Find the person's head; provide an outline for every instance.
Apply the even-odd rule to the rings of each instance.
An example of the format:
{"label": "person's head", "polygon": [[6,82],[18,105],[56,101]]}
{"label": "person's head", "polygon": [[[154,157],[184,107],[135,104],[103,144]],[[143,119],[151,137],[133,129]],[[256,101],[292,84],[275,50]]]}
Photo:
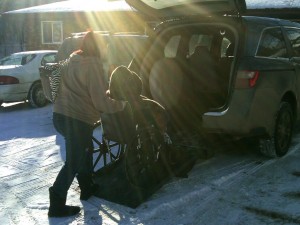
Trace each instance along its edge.
{"label": "person's head", "polygon": [[101,58],[101,55],[100,46],[96,39],[95,34],[93,31],[88,31],[84,36],[79,50],[78,50],[74,52],[83,56],[91,56]]}
{"label": "person's head", "polygon": [[129,70],[127,67],[123,66],[118,66],[112,73],[110,78],[109,87],[109,93],[111,97],[117,100],[125,100],[130,102],[131,101],[138,98],[141,94],[142,90],[142,81],[140,77],[134,72]]}

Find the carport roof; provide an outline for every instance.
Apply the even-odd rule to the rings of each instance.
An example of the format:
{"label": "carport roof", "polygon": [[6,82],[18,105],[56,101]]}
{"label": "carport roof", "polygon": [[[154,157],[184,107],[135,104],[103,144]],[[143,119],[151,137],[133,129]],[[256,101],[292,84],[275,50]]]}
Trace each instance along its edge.
{"label": "carport roof", "polygon": [[36,6],[22,9],[10,11],[3,13],[4,14],[17,14],[46,13],[69,12],[97,12],[102,11],[100,12],[107,11],[133,11],[133,9],[124,1],[120,1],[98,0],[68,0],[66,1],[65,1]]}
{"label": "carport roof", "polygon": [[[97,12],[102,11],[100,12],[107,11],[135,11],[123,0],[68,0],[64,1],[48,4],[26,8],[17,10],[9,11],[2,14],[19,14],[42,13],[47,13],[70,12]],[[279,10],[283,10],[287,9],[288,11],[292,10],[297,10],[297,14],[300,9],[300,1],[290,0],[272,0],[274,1],[266,0],[245,0],[247,7],[250,11],[255,10],[265,10],[269,11],[271,9]]]}
{"label": "carport roof", "polygon": [[250,0],[246,0],[247,7],[248,11],[246,11],[246,15],[261,16],[272,17],[291,20],[298,21],[300,20],[300,0]]}
{"label": "carport roof", "polygon": [[295,8],[300,8],[300,1],[298,0],[259,0],[245,0],[248,9],[269,9],[273,8],[276,9]]}

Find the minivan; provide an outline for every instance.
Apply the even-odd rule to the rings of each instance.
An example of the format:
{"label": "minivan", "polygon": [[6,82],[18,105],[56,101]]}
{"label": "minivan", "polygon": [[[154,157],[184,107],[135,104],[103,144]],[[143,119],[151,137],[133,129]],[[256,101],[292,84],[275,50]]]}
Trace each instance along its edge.
{"label": "minivan", "polygon": [[163,104],[167,111],[174,129],[180,130],[184,129],[213,134],[225,134],[236,138],[253,137],[258,140],[260,151],[267,156],[278,157],[285,155],[289,149],[295,123],[299,117],[300,103],[300,24],[282,19],[252,16],[245,16],[246,8],[245,0],[183,0],[179,1],[171,0],[158,1],[138,0],[125,0],[131,6],[145,15],[161,21],[149,37],[150,41],[143,53],[139,54],[130,64],[130,68],[141,76],[144,85],[143,94]]}

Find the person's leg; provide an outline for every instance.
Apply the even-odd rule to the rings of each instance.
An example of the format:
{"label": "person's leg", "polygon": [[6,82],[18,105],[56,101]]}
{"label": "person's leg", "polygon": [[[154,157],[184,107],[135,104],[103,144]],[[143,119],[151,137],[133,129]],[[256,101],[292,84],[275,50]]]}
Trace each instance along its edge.
{"label": "person's leg", "polygon": [[92,140],[93,126],[74,119],[68,119],[65,127],[61,127],[62,121],[58,124],[56,124],[56,129],[65,137],[66,143],[66,148],[67,158],[66,162],[64,166],[61,170],[53,186],[58,191],[64,195],[66,195],[69,188],[72,183],[74,178],[77,173],[77,178],[81,191],[80,200],[87,200],[93,193],[97,187],[93,184],[92,180],[93,166]]}
{"label": "person's leg", "polygon": [[[78,213],[80,209],[79,207],[69,206],[65,205],[67,193],[76,175],[79,171],[82,163],[86,157],[86,138],[85,138],[88,125],[80,121],[57,114],[54,114],[53,118],[53,122],[56,129],[59,133],[63,135],[65,139],[66,151],[66,160],[64,165],[61,169],[52,187],[49,189],[50,193],[50,201],[49,216],[65,216],[74,215]],[[53,204],[51,204],[51,199],[52,201]]]}
{"label": "person's leg", "polygon": [[[66,191],[63,191],[63,194],[59,189],[53,187],[54,185],[53,186],[49,188],[49,194],[50,204],[48,214],[49,217],[61,217],[72,216],[78,214],[80,210],[80,207],[76,206],[70,206],[66,205],[67,192],[70,185],[69,183],[69,185],[65,185],[66,187]],[[70,128],[68,122],[67,117],[64,116],[59,114],[54,113],[53,116],[53,123],[56,130],[64,137],[66,137],[67,132]],[[65,170],[66,172],[66,168],[64,165],[56,179],[57,180],[61,180],[64,176]]]}
{"label": "person's leg", "polygon": [[54,115],[53,119],[54,125],[57,131],[64,136],[65,140],[66,154],[66,158],[64,166],[61,169],[53,185],[53,190],[63,198],[67,196],[67,193],[81,165],[82,161],[84,157],[84,151],[85,147],[82,143],[81,134],[80,121],[67,117],[60,115]]}
{"label": "person's leg", "polygon": [[82,136],[82,140],[85,144],[85,146],[87,146],[85,150],[85,157],[77,175],[77,179],[81,190],[80,199],[82,200],[86,200],[90,198],[98,188],[98,185],[94,184],[93,181],[92,177],[93,171],[93,151],[92,153],[93,148],[92,137],[93,127],[87,127],[84,129],[84,133]]}

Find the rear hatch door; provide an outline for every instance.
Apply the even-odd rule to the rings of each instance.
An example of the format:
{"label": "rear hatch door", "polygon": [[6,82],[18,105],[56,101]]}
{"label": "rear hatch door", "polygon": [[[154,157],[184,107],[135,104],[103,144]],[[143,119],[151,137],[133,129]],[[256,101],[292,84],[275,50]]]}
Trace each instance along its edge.
{"label": "rear hatch door", "polygon": [[246,9],[246,5],[245,0],[125,0],[126,2],[141,13],[161,20],[173,18],[179,18],[184,16],[188,16],[197,15],[204,16],[230,14],[239,14],[243,13]]}

